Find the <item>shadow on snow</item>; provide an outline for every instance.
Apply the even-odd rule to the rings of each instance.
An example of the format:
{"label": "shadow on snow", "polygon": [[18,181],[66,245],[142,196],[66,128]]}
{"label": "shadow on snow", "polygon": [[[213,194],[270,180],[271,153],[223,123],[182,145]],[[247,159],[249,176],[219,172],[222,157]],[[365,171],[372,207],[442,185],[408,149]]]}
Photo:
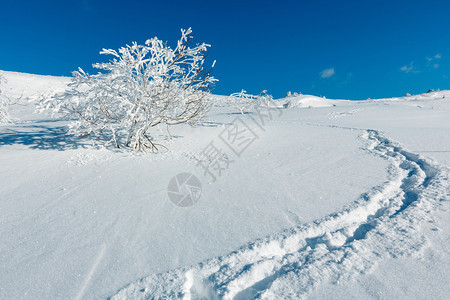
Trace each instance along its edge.
{"label": "shadow on snow", "polygon": [[87,144],[87,139],[68,134],[68,130],[67,126],[49,126],[39,125],[19,126],[10,126],[3,128],[0,127],[0,146],[14,145],[18,144],[30,147],[31,149],[50,150],[67,150],[81,148],[85,148]]}
{"label": "shadow on snow", "polygon": [[[70,150],[92,146],[93,142],[99,142],[100,138],[94,135],[85,137],[69,134],[67,125],[57,126],[51,123],[59,122],[62,120],[53,120],[34,120],[32,124],[27,122],[4,126],[0,126],[0,146],[19,145],[27,146],[32,149],[47,150],[57,150],[61,151],[66,150]],[[171,135],[169,132],[167,135],[163,134],[156,135],[158,141],[167,141],[169,140],[183,138],[183,135]],[[210,121],[195,126],[197,127],[217,127],[226,123]],[[99,144],[104,144],[104,140]]]}

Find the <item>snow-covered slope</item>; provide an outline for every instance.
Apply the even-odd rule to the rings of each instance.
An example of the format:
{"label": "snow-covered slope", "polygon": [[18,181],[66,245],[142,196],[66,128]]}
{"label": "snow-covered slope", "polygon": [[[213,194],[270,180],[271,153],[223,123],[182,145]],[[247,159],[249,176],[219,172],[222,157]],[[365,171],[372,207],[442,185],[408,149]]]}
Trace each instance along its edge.
{"label": "snow-covered slope", "polygon": [[[311,95],[306,95],[300,94],[285,97],[277,100],[284,108],[311,108],[326,107],[337,106],[354,105],[356,101],[344,100],[338,100],[328,99],[324,97],[319,97]],[[415,95],[410,95],[402,97],[387,98],[375,99],[359,100],[358,102],[362,101],[366,104],[369,103],[392,102],[401,102],[404,104],[407,102],[413,102],[426,100],[445,99],[450,97],[450,91],[432,91],[423,94]]]}
{"label": "snow-covered slope", "polygon": [[[169,141],[163,129],[158,140],[170,149],[158,154],[136,155],[125,152],[98,148],[89,140],[67,136],[66,122],[33,113],[34,103],[28,101],[63,89],[68,79],[7,72],[1,72],[7,79],[9,92],[23,99],[10,109],[17,123],[0,127],[0,298],[155,298],[223,298],[227,299],[278,298],[445,298],[450,292],[449,218],[450,116],[450,94],[446,91],[402,98],[361,101],[329,100],[311,96],[288,97],[277,101],[291,108],[276,110],[262,119],[256,114],[238,114],[228,107],[215,107],[211,113],[209,126],[192,128],[183,125],[172,130],[173,139]],[[193,173],[202,183],[202,197],[190,207],[179,207],[169,200],[167,189],[172,177],[183,172]],[[210,144],[228,154],[229,163],[213,180],[196,160]],[[253,132],[253,142],[237,156],[226,139],[230,124],[243,124]]]}
{"label": "snow-covered slope", "polygon": [[48,76],[29,74],[14,72],[4,71],[0,70],[0,76],[7,78],[7,83],[5,86],[4,91],[9,95],[16,98],[21,96],[26,97],[38,97],[41,95],[45,95],[49,93],[56,92],[64,91],[67,85],[70,81],[70,77],[62,77]]}

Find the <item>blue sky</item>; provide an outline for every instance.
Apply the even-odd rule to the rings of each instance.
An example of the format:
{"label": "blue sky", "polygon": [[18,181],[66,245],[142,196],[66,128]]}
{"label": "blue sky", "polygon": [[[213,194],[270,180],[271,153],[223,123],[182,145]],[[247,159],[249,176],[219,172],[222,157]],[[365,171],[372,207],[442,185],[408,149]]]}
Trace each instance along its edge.
{"label": "blue sky", "polygon": [[97,1],[93,0],[25,1],[2,1],[0,13],[0,69],[30,73],[68,76],[79,67],[89,70],[91,64],[108,58],[97,53],[103,48],[118,48],[133,41],[140,43],[151,37],[157,36],[173,45],[180,34],[180,28],[192,27],[196,41],[212,44],[208,58],[217,60],[213,75],[219,79],[214,92],[220,94],[228,94],[244,89],[253,94],[265,90],[276,97],[282,97],[289,91],[306,93],[334,98],[357,99],[398,96],[424,92],[431,88],[450,89],[450,1],[398,1],[394,0],[360,1],[287,1],[283,0],[273,1],[177,1]]}

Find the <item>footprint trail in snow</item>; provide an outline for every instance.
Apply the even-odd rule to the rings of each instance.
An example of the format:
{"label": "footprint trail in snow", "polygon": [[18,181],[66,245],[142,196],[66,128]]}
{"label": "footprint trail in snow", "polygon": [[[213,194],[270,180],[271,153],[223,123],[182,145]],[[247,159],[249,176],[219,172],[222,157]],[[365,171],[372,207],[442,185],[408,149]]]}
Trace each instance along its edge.
{"label": "footprint trail in snow", "polygon": [[450,197],[448,182],[448,170],[404,149],[375,130],[366,130],[362,136],[368,144],[367,151],[390,161],[389,180],[380,186],[374,188],[354,202],[338,212],[307,224],[289,229],[279,234],[255,241],[227,255],[208,260],[191,267],[177,269],[164,273],[152,275],[129,285],[118,292],[112,299],[132,298],[137,299],[163,299],[172,298],[195,299],[290,299],[303,298],[315,287],[324,282],[338,282],[368,271],[384,258],[406,255],[419,255],[427,241],[420,231],[421,224],[432,219],[432,212]]}

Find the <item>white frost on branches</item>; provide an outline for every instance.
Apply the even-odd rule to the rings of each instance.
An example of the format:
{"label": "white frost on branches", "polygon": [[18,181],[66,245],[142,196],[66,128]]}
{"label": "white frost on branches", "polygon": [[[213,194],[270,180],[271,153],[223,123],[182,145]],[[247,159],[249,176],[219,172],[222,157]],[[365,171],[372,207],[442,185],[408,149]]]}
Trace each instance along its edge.
{"label": "white frost on branches", "polygon": [[229,105],[233,106],[243,114],[249,111],[255,107],[259,108],[263,107],[267,108],[273,106],[273,97],[267,94],[267,91],[262,91],[260,95],[256,95],[248,94],[245,90],[241,90],[241,92],[232,94],[228,97],[227,101]]}
{"label": "white frost on branches", "polygon": [[97,63],[92,66],[103,71],[92,76],[81,69],[73,73],[74,77],[66,92],[40,102],[40,109],[50,109],[55,113],[63,113],[77,120],[70,124],[71,132],[80,135],[98,135],[113,143],[118,148],[126,146],[139,151],[147,149],[154,151],[158,149],[151,136],[152,128],[160,124],[173,125],[182,123],[195,124],[201,121],[210,108],[211,99],[210,89],[215,80],[205,69],[205,54],[210,45],[203,43],[191,47],[192,38],[190,29],[181,31],[181,37],[174,50],[156,37],[146,41],[144,45],[139,45],[135,42],[118,50],[104,49],[99,54],[111,55],[113,59],[106,63]]}
{"label": "white frost on branches", "polygon": [[10,99],[5,95],[1,88],[2,84],[7,82],[5,78],[4,77],[0,75],[0,124],[8,124],[13,122],[9,114],[9,107],[11,103]]}

